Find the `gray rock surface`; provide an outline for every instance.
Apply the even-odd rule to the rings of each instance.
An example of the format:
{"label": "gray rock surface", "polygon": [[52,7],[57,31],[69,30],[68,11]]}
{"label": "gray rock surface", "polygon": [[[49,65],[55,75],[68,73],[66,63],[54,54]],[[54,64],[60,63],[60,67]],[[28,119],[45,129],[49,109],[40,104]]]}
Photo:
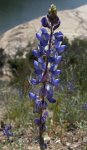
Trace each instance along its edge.
{"label": "gray rock surface", "polygon": [[[24,57],[26,53],[27,52],[31,50],[31,45],[32,47],[34,46],[35,36],[36,32],[40,29],[41,26],[40,21],[41,17],[39,18],[38,18],[29,22],[25,23],[15,27],[15,28],[9,30],[0,36],[0,48],[3,48],[6,56],[6,64],[2,69],[3,74],[5,75],[9,75],[9,67],[7,63],[7,60],[10,58],[15,58],[17,56],[18,52],[23,52],[24,56],[23,54]],[[65,36],[69,38],[69,40],[72,40],[77,37],[83,38],[87,38],[87,4],[76,9],[70,10],[60,11],[59,10],[58,15],[61,21],[61,25],[58,30],[62,31],[64,35]]]}

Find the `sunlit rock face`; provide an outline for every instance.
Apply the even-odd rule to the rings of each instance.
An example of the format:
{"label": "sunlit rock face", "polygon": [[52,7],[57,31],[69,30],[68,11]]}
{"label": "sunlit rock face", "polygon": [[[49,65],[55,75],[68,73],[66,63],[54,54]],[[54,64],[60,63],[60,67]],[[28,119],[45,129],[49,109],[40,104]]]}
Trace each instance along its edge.
{"label": "sunlit rock face", "polygon": [[[38,18],[29,22],[25,23],[15,27],[15,28],[9,30],[0,36],[0,48],[4,50],[5,58],[5,65],[0,69],[3,75],[9,75],[9,65],[7,63],[8,59],[12,58],[13,60],[16,57],[18,57],[18,55],[21,51],[23,53],[22,57],[25,57],[26,53],[33,49],[35,46],[35,35],[36,33],[39,29],[41,25],[40,22],[41,17],[39,18]],[[73,39],[78,37],[83,38],[87,38],[87,5],[85,5],[76,9],[70,10],[59,11],[58,14],[59,17],[61,21],[61,25],[59,29],[57,30],[61,30],[68,39],[69,37],[69,40],[73,40]]]}
{"label": "sunlit rock face", "polygon": [[65,37],[66,36],[71,40],[78,37],[83,38],[87,38],[87,14],[86,16],[87,12],[87,5],[85,5],[76,9],[71,10],[61,11],[60,14],[59,14],[62,21],[61,25],[61,29],[64,33]]}

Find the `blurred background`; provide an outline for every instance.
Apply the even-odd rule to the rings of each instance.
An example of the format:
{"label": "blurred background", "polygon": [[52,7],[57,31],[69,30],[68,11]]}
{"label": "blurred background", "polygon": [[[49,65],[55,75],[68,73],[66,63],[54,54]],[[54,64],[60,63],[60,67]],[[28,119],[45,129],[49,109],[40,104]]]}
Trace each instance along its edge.
{"label": "blurred background", "polygon": [[49,7],[52,3],[56,5],[59,11],[60,10],[73,9],[83,5],[87,4],[87,0],[76,0],[78,1],[74,0],[47,0],[49,1],[45,0],[0,0],[0,33],[2,33],[7,30],[19,24],[29,21],[38,17],[46,14]]}

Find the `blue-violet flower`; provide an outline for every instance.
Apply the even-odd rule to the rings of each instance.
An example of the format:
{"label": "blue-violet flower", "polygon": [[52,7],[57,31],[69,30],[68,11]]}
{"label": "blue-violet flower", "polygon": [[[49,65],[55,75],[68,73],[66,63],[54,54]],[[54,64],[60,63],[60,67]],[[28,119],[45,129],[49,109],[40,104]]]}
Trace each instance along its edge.
{"label": "blue-violet flower", "polygon": [[63,37],[63,33],[60,31],[55,31],[59,26],[60,25],[60,21],[58,16],[57,15],[57,10],[55,5],[51,5],[51,6],[48,12],[47,17],[43,17],[41,20],[42,27],[38,33],[36,33],[36,38],[39,40],[38,49],[33,50],[32,53],[36,58],[34,61],[34,66],[36,77],[31,79],[31,84],[36,85],[40,84],[39,88],[39,92],[38,93],[34,93],[30,92],[29,95],[31,100],[32,99],[34,102],[34,112],[38,113],[39,115],[39,117],[34,120],[35,124],[39,127],[39,134],[41,139],[43,132],[46,128],[45,123],[48,115],[47,111],[44,111],[47,109],[49,101],[51,103],[55,103],[56,101],[56,99],[52,96],[54,96],[53,91],[56,86],[58,86],[60,81],[59,76],[61,72],[60,68],[59,70],[58,67],[60,62],[62,58],[61,54],[65,51],[66,45],[62,45]]}

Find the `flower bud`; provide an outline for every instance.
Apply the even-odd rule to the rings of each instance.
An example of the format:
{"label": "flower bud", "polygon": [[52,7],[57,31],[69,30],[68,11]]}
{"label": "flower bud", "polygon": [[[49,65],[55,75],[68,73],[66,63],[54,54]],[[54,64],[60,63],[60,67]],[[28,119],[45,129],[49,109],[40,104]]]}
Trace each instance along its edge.
{"label": "flower bud", "polygon": [[50,28],[50,26],[47,18],[45,17],[44,17],[41,19],[41,23],[43,27],[47,27]]}
{"label": "flower bud", "polygon": [[57,9],[55,5],[53,4],[52,4],[49,9],[48,12],[48,14],[53,15],[51,16],[56,15],[57,15]]}
{"label": "flower bud", "polygon": [[59,18],[57,15],[57,10],[56,6],[52,4],[49,9],[48,11],[48,15],[47,16],[49,21],[51,22],[52,26],[56,24],[58,24]]}

